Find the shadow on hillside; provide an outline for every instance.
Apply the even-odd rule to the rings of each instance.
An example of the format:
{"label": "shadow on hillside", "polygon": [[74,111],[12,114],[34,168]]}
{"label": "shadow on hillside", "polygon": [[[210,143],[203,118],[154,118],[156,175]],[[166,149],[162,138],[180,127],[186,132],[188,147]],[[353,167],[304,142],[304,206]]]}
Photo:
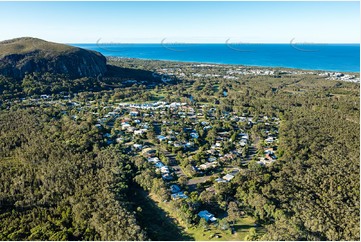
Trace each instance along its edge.
{"label": "shadow on hillside", "polygon": [[173,218],[169,217],[165,211],[159,207],[157,205],[154,201],[149,198],[147,193],[140,188],[134,189],[133,197],[137,207],[141,207],[142,208],[141,212],[138,212],[136,216],[141,226],[147,233],[147,234],[151,240],[160,241],[181,241],[188,240],[186,241],[194,240],[194,238],[190,236],[183,231],[183,228],[177,225]]}
{"label": "shadow on hillside", "polygon": [[145,70],[137,69],[125,68],[117,66],[111,65],[107,65],[107,71],[105,77],[112,77],[117,78],[115,77],[127,79],[137,80],[142,81],[140,80],[151,81],[160,81],[160,79],[158,78],[153,77],[153,72]]}
{"label": "shadow on hillside", "polygon": [[[126,68],[113,65],[107,65],[107,70],[106,74],[102,78],[102,82],[113,85],[118,85],[129,86],[135,84],[140,84],[145,85],[149,88],[151,88],[158,84],[166,84],[162,80],[160,74],[155,73],[151,71],[139,69],[130,68]],[[169,84],[175,84],[181,81],[173,76],[174,81],[166,82]],[[131,82],[135,80],[137,82]]]}

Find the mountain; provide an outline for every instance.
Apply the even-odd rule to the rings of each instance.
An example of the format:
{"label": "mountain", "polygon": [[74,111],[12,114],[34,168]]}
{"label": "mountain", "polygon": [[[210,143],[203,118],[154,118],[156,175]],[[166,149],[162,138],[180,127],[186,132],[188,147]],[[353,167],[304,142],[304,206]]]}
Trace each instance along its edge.
{"label": "mountain", "polygon": [[59,74],[67,76],[72,79],[84,77],[95,77],[99,75],[103,75],[107,70],[106,65],[106,58],[98,52],[83,49],[62,44],[55,43],[35,38],[23,37],[0,42],[0,75],[20,79],[24,78],[25,74],[29,73],[38,72],[43,73],[48,72],[54,74]]}

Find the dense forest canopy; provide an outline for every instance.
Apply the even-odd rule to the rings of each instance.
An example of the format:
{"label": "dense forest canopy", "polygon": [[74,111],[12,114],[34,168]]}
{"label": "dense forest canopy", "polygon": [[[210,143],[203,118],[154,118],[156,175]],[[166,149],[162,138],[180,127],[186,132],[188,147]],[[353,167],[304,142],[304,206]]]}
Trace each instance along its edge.
{"label": "dense forest canopy", "polygon": [[119,153],[115,148],[98,149],[95,142],[98,138],[99,134],[88,120],[78,124],[68,118],[55,117],[60,114],[55,110],[38,109],[34,110],[18,110],[13,112],[1,114],[1,196],[1,240],[18,240],[22,239],[41,240],[145,240],[145,235],[137,223],[133,213],[129,208],[127,194],[133,170],[128,158]]}

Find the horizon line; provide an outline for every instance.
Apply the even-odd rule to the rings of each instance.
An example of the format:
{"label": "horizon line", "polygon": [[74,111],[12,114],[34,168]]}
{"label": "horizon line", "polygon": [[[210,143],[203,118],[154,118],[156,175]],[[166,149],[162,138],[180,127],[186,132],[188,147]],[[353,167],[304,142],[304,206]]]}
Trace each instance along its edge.
{"label": "horizon line", "polygon": [[194,42],[196,43],[190,42],[172,42],[168,43],[156,42],[123,42],[125,43],[120,42],[116,43],[117,42],[113,42],[105,43],[107,42],[102,43],[92,42],[71,42],[73,43],[68,42],[68,43],[64,42],[60,42],[58,43],[65,44],[85,44],[106,45],[110,45],[141,44],[150,44],[171,45],[176,45],[207,44],[226,44],[231,45],[238,44],[242,45],[243,43],[244,45],[251,44],[260,44],[258,45],[267,44],[283,44],[304,45],[308,45],[329,44],[346,44],[359,45],[361,44],[356,42],[338,43],[330,42],[326,43],[326,42],[321,43],[305,42],[275,42],[266,42],[262,43],[258,42],[235,42],[231,43],[221,42]]}

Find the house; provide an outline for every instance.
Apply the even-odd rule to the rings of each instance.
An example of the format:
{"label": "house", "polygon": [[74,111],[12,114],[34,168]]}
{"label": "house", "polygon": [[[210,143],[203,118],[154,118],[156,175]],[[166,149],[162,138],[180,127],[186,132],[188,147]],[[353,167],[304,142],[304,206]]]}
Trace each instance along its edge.
{"label": "house", "polygon": [[155,156],[157,151],[155,149],[147,148],[148,149],[144,149],[142,152],[142,155],[148,157],[153,157]]}
{"label": "house", "polygon": [[132,126],[128,123],[123,122],[122,125],[122,130],[128,129],[128,128]]}
{"label": "house", "polygon": [[168,173],[164,174],[162,174],[162,179],[166,181],[170,181],[174,179],[173,176],[172,176]]}
{"label": "house", "polygon": [[137,111],[132,111],[128,114],[131,114],[129,115],[135,117],[139,115],[139,112]]}
{"label": "house", "polygon": [[245,133],[239,133],[238,136],[240,136],[241,140],[242,139],[248,140],[249,139],[249,135]]}
{"label": "house", "polygon": [[167,139],[167,137],[160,135],[157,136],[157,137],[159,141],[163,141]]}
{"label": "house", "polygon": [[227,153],[229,154],[226,154],[221,157],[220,158],[221,161],[230,161],[236,158],[236,155],[232,153]]}
{"label": "house", "polygon": [[195,139],[196,139],[200,136],[196,133],[190,133],[190,136]]}
{"label": "house", "polygon": [[162,166],[160,169],[160,170],[162,174],[169,173],[170,172],[168,166]]}
{"label": "house", "polygon": [[124,139],[123,137],[120,137],[116,139],[117,144],[118,143],[122,143]]}
{"label": "house", "polygon": [[215,157],[209,157],[208,160],[208,162],[214,162],[218,159]]}
{"label": "house", "polygon": [[135,127],[128,127],[126,131],[126,132],[131,133],[133,133],[135,131]]}
{"label": "house", "polygon": [[144,123],[139,126],[143,127],[144,131],[145,130],[146,132],[149,127],[150,126],[146,123]]}
{"label": "house", "polygon": [[207,188],[206,187],[206,191],[212,193],[214,193],[215,195],[216,192],[214,187],[212,186]]}
{"label": "house", "polygon": [[155,165],[157,168],[161,168],[165,166],[162,162],[158,161],[160,162],[155,163]]}
{"label": "house", "polygon": [[202,210],[204,211],[200,211],[198,214],[199,217],[204,218],[208,223],[209,221],[213,222],[217,220],[214,216],[214,215],[210,213],[206,210]]}
{"label": "house", "polygon": [[142,129],[138,130],[134,130],[134,135],[142,135],[144,132],[144,130]]}
{"label": "house", "polygon": [[222,177],[222,178],[228,182],[232,180],[234,177],[233,175],[229,174],[226,175]]}
{"label": "house", "polygon": [[266,139],[264,140],[268,143],[270,143],[274,142],[274,138],[270,136]]}
{"label": "house", "polygon": [[173,194],[171,194],[171,198],[174,200],[181,199],[185,199],[189,197],[186,195],[181,191]]}
{"label": "house", "polygon": [[266,153],[268,154],[265,154],[265,158],[269,160],[273,160],[273,159],[270,154]]}
{"label": "house", "polygon": [[220,183],[224,182],[228,182],[227,181],[221,178],[219,178],[215,179],[216,182]]}
{"label": "house", "polygon": [[48,95],[42,94],[44,95],[40,95],[40,98],[44,99],[48,99],[50,97]]}
{"label": "house", "polygon": [[170,188],[172,194],[175,193],[177,193],[181,191],[181,188],[177,185],[171,185]]}
{"label": "house", "polygon": [[225,132],[218,132],[218,135],[222,137],[229,137],[229,132],[223,131]]}
{"label": "house", "polygon": [[243,147],[247,145],[247,140],[245,139],[241,139],[239,142],[239,144]]}
{"label": "house", "polygon": [[205,170],[210,169],[208,168],[213,168],[217,167],[218,163],[216,162],[206,162],[208,163],[201,164],[199,167],[200,169]]}
{"label": "house", "polygon": [[207,126],[206,126],[202,129],[204,130],[211,129],[213,127],[209,125]]}
{"label": "house", "polygon": [[197,167],[192,165],[191,167],[193,171],[202,173]]}
{"label": "house", "polygon": [[117,117],[117,113],[113,112],[108,112],[108,114],[107,115],[115,117],[116,115]]}
{"label": "house", "polygon": [[246,117],[242,117],[244,116],[240,117],[240,122],[246,122],[247,118],[246,120]]}
{"label": "house", "polygon": [[[183,147],[184,145],[180,142],[174,142],[174,147]],[[168,141],[168,143],[169,143],[169,142]]]}
{"label": "house", "polygon": [[220,136],[216,136],[216,141],[223,141],[224,139],[224,138]]}
{"label": "house", "polygon": [[134,144],[133,147],[138,150],[141,150],[143,146],[144,145],[138,144]]}
{"label": "house", "polygon": [[157,157],[150,157],[152,158],[148,158],[148,162],[154,163],[155,164],[161,160]]}
{"label": "house", "polygon": [[272,148],[268,149],[267,149],[263,152],[265,153],[265,157],[270,160],[274,160],[277,159],[276,154],[275,156],[274,152]]}
{"label": "house", "polygon": [[266,158],[262,157],[258,162],[257,160],[257,163],[264,166],[265,165],[271,164],[271,163],[275,161],[272,159],[270,160]]}

